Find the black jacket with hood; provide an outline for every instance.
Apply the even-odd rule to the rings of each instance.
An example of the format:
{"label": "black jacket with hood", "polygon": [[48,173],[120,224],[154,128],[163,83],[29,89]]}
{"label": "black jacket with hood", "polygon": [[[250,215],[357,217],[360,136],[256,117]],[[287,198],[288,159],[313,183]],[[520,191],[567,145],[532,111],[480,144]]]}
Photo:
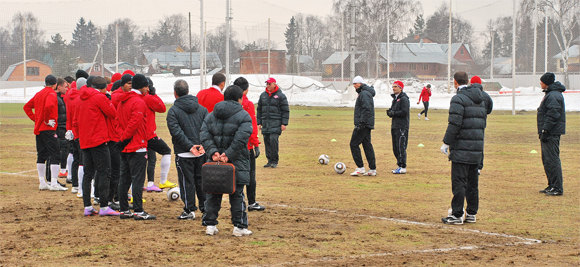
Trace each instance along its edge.
{"label": "black jacket with hood", "polygon": [[549,86],[544,91],[545,95],[538,109],[537,116],[537,124],[538,134],[542,134],[542,130],[547,131],[551,135],[564,135],[566,126],[565,103],[562,93],[567,89],[559,82],[555,82]]}
{"label": "black jacket with hood", "polygon": [[257,120],[257,125],[262,125],[262,134],[282,134],[281,125],[288,125],[289,121],[289,107],[287,98],[277,86],[275,91],[271,93],[266,89],[260,96],[258,101],[256,118]]}
{"label": "black jacket with hood", "polygon": [[208,114],[207,109],[199,104],[197,97],[187,94],[176,99],[173,106],[169,110],[167,114],[167,126],[172,137],[172,141],[174,148],[175,154],[189,152],[193,145],[200,145],[201,144],[200,132],[205,118]]}
{"label": "black jacket with hood", "polygon": [[470,164],[479,164],[483,157],[484,135],[486,124],[487,111],[483,99],[482,91],[477,86],[473,86],[464,87],[458,90],[456,95],[452,97],[449,109],[448,127],[442,142],[450,146],[449,160],[459,163]]}
{"label": "black jacket with hood", "polygon": [[249,138],[253,131],[252,120],[249,114],[243,108],[241,104],[235,101],[229,100],[217,103],[214,108],[213,112],[208,115],[205,119],[201,131],[201,138],[203,146],[210,160],[216,151],[220,154],[225,153],[229,160],[235,167],[236,184],[244,185],[248,185],[250,180],[250,155],[247,146]]}
{"label": "black jacket with hood", "polygon": [[66,106],[63,98],[61,92],[57,93],[58,107],[58,112],[57,127],[56,131],[59,138],[64,138],[64,134],[66,133],[66,124],[67,120],[66,111]]}
{"label": "black jacket with hood", "polygon": [[363,83],[357,90],[358,95],[355,103],[354,116],[354,125],[359,127],[363,126],[367,128],[374,129],[375,119],[374,105],[374,101],[373,97],[376,95],[374,88]]}
{"label": "black jacket with hood", "polygon": [[391,129],[409,129],[410,115],[410,102],[408,97],[405,92],[401,92],[398,96],[394,94],[390,94],[393,98],[390,110],[390,117],[392,117]]}

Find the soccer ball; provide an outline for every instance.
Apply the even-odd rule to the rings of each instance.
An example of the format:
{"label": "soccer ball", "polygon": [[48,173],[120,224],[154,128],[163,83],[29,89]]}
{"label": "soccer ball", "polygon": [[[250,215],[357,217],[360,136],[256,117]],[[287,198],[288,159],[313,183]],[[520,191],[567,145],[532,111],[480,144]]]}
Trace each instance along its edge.
{"label": "soccer ball", "polygon": [[346,170],[347,169],[344,163],[340,162],[339,162],[334,165],[334,169],[337,174],[343,174]]}
{"label": "soccer ball", "polygon": [[179,187],[175,187],[167,191],[167,197],[169,201],[175,201],[179,199],[180,199],[180,189]]}
{"label": "soccer ball", "polygon": [[323,154],[319,156],[318,161],[320,164],[327,165],[329,162],[329,156],[325,154]]}

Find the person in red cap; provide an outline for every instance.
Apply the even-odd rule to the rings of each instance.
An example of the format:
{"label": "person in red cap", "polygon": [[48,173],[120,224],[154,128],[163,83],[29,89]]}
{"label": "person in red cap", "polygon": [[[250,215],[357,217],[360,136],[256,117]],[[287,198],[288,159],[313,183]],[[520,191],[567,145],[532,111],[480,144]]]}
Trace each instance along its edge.
{"label": "person in red cap", "polygon": [[196,96],[198,99],[200,104],[205,107],[210,114],[213,110],[215,104],[220,102],[224,100],[224,95],[223,97],[222,90],[224,89],[225,85],[226,78],[224,74],[220,73],[215,73],[212,78],[212,87],[199,91]]}
{"label": "person in red cap", "polygon": [[406,151],[408,142],[408,138],[410,115],[410,105],[408,96],[403,92],[404,84],[400,81],[395,81],[392,87],[394,93],[390,95],[393,97],[391,108],[387,110],[387,115],[392,118],[391,128],[392,142],[392,146],[393,152],[397,160],[398,167],[391,172],[394,174],[406,174],[406,162],[407,156]]}
{"label": "person in red cap", "polygon": [[262,133],[264,140],[266,155],[268,162],[264,167],[276,168],[279,160],[279,137],[286,128],[289,120],[289,108],[287,98],[278,87],[274,78],[270,77],[266,82],[266,90],[261,94],[258,102],[257,115],[257,124]]}
{"label": "person in red cap", "polygon": [[[34,122],[34,133],[36,136],[37,158],[37,166],[39,178],[39,190],[64,191],[68,189],[59,185],[57,180],[60,166],[60,151],[59,144],[56,133],[58,114],[58,104],[57,95],[55,91],[57,84],[57,78],[51,74],[45,77],[45,88],[40,91],[25,104],[23,108],[28,117]],[[51,176],[50,185],[45,181],[46,165],[47,159],[51,169]]]}
{"label": "person in red cap", "polygon": [[431,95],[431,86],[432,85],[428,84],[423,88],[418,101],[417,104],[419,104],[423,99],[424,110],[423,110],[418,114],[418,118],[420,121],[422,113],[425,113],[425,120],[428,121],[429,121],[428,117],[427,116],[429,104],[429,99]]}
{"label": "person in red cap", "polygon": [[[481,78],[477,76],[473,76],[470,81],[471,85],[477,87],[481,90],[483,96],[483,100],[485,104],[486,109],[486,113],[489,115],[492,112],[493,108],[493,102],[491,98],[488,93],[486,93],[483,89],[482,82]],[[484,156],[482,153],[482,158],[480,163],[478,166],[478,174],[480,174],[482,169],[483,169],[483,160]]]}

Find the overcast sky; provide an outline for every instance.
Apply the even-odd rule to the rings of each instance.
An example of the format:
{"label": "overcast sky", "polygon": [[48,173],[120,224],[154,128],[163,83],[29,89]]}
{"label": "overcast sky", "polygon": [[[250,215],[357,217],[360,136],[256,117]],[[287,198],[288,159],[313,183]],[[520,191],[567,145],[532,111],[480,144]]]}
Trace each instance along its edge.
{"label": "overcast sky", "polygon": [[[2,13],[0,20],[0,27],[6,27],[16,12],[32,12],[40,21],[41,27],[45,32],[48,40],[49,36],[59,33],[69,42],[72,37],[72,32],[80,17],[90,20],[98,26],[105,27],[117,18],[130,18],[143,30],[155,27],[158,21],[166,16],[178,13],[186,15],[191,11],[192,21],[192,31],[198,35],[200,31],[200,0],[173,0],[169,1],[147,0],[0,0],[0,9]],[[267,26],[268,17],[271,19],[271,39],[277,43],[277,49],[285,49],[283,33],[291,17],[297,13],[312,14],[324,17],[331,14],[333,0],[231,0],[233,17],[232,25],[237,34],[237,39],[246,42],[268,37]],[[476,32],[475,37],[479,37],[479,33],[485,29],[486,22],[499,16],[511,16],[513,8],[513,0],[452,0],[452,11],[463,18],[472,22]],[[225,0],[204,0],[204,16],[209,31],[225,21]],[[425,20],[437,10],[446,1],[438,0],[420,0]]]}

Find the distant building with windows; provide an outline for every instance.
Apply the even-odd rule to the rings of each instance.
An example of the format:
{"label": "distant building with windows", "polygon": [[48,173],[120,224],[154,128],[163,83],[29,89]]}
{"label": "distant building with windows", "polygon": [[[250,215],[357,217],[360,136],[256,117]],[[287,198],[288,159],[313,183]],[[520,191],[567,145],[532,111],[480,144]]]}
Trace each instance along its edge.
{"label": "distant building with windows", "polygon": [[[33,59],[29,59],[31,60],[26,60],[26,81],[40,81],[44,82],[46,76],[52,73],[52,69],[50,65],[41,61]],[[17,63],[10,65],[3,75],[0,79],[0,81],[24,81],[24,61],[22,61]]]}

